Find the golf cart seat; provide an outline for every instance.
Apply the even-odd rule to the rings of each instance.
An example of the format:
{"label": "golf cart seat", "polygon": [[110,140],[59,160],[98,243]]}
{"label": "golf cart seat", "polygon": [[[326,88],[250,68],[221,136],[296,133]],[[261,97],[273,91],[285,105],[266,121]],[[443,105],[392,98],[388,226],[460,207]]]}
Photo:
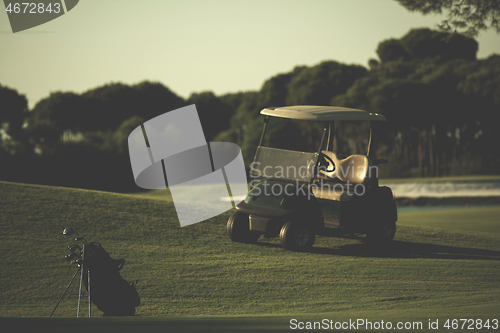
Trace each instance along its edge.
{"label": "golf cart seat", "polygon": [[[321,151],[329,165],[326,169],[320,169],[319,174],[320,181],[318,188],[313,190],[314,194],[318,198],[336,201],[348,201],[352,199],[354,191],[354,185],[361,184],[368,180],[368,173],[370,162],[369,158],[364,155],[352,155],[344,159],[339,159],[335,152],[327,151]],[[333,161],[333,166],[331,165]]]}
{"label": "golf cart seat", "polygon": [[[343,182],[357,184],[361,184],[368,180],[369,176],[368,170],[369,172],[370,161],[368,157],[364,155],[351,155],[344,159],[339,159],[336,153],[334,152],[323,150],[321,154],[325,155],[328,162],[330,164],[326,170],[320,170],[319,173],[321,178],[328,180],[332,180],[337,179]],[[331,162],[333,162],[333,171],[327,172],[332,169]]]}

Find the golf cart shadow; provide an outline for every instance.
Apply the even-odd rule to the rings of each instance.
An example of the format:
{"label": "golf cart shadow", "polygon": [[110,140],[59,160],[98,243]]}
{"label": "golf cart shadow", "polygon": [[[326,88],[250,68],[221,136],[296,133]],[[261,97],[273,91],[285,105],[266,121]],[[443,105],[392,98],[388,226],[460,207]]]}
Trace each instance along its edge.
{"label": "golf cart shadow", "polygon": [[[330,248],[315,246],[305,252],[325,255],[348,256],[387,258],[418,258],[441,259],[476,259],[500,261],[500,251],[481,249],[460,247],[423,243],[418,243],[402,241],[395,241],[383,247],[377,247],[367,243],[361,242],[357,244],[349,244],[340,246],[336,248]],[[279,244],[257,242],[256,245],[280,248]]]}

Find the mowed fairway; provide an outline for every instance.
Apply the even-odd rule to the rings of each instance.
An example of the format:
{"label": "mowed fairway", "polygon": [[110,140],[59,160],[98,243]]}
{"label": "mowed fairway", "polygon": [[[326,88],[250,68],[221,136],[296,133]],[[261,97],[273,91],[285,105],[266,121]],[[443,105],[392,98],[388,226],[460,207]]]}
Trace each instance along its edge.
{"label": "mowed fairway", "polygon": [[401,214],[400,225],[407,225],[429,227],[451,230],[463,230],[477,232],[500,233],[500,207],[477,207],[465,208],[459,209],[444,209],[436,211],[430,211],[410,212]]}
{"label": "mowed fairway", "polygon": [[[93,191],[0,182],[0,294],[0,317],[48,317],[77,268],[64,260],[67,245],[75,243],[61,234],[64,227],[73,226],[90,241],[100,241],[112,257],[127,259],[121,275],[128,280],[140,279],[137,287],[142,303],[137,309],[137,316],[126,320],[109,318],[75,319],[77,300],[77,282],[73,285],[51,319],[2,319],[0,324],[36,331],[79,331],[91,327],[93,332],[151,331],[156,328],[160,331],[232,331],[236,326],[248,330],[290,330],[289,319],[314,320],[328,319],[356,320],[358,315],[376,321],[422,321],[427,325],[428,319],[465,318],[500,319],[500,234],[498,230],[500,208],[479,208],[438,212],[416,212],[400,214],[395,241],[389,250],[376,250],[363,243],[362,238],[346,239],[319,237],[311,253],[295,253],[282,250],[277,239],[270,240],[260,239],[256,246],[230,242],[226,234],[226,222],[231,212],[198,224],[179,228],[173,204],[169,198],[126,195]],[[94,307],[94,315],[101,316],[100,312]],[[457,228],[453,229],[453,221],[457,221]],[[468,228],[468,219],[474,228]]]}

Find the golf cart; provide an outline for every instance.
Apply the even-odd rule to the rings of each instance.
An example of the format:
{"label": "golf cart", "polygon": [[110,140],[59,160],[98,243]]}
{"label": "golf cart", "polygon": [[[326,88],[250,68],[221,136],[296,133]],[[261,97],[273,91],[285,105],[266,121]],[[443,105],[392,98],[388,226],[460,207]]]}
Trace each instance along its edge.
{"label": "golf cart", "polygon": [[[330,106],[289,106],[277,108],[265,108],[260,113],[265,116],[264,127],[250,171],[251,189],[244,200],[236,206],[237,210],[229,219],[227,225],[228,236],[233,242],[254,243],[262,235],[267,238],[280,237],[282,247],[287,250],[302,251],[311,248],[315,241],[315,235],[334,236],[366,234],[366,240],[372,244],[383,245],[392,241],[396,230],[397,212],[391,189],[379,186],[377,166],[388,161],[380,159],[371,159],[370,152],[372,133],[371,125],[366,155],[355,154],[346,156],[332,150],[333,126],[335,121],[370,121],[385,121],[385,116],[354,109]],[[316,152],[294,151],[261,146],[271,117],[320,122],[324,125],[320,145]]]}

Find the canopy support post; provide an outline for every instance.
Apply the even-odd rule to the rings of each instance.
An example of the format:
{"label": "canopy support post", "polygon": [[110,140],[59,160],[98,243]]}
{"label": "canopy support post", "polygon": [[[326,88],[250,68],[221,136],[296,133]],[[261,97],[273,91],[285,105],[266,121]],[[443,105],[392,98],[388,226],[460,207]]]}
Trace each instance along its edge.
{"label": "canopy support post", "polygon": [[331,132],[332,128],[331,123],[330,121],[328,124],[329,125],[328,130],[328,137],[327,141],[326,150],[329,151],[330,142],[331,138]]}
{"label": "canopy support post", "polygon": [[367,151],[367,156],[370,156],[370,152],[372,137],[372,127],[370,122],[370,132]]}
{"label": "canopy support post", "polygon": [[267,128],[269,121],[269,117],[271,116],[266,116],[266,118],[264,120],[264,126],[259,143],[258,147],[262,146],[263,141]]}
{"label": "canopy support post", "polygon": [[324,129],[322,136],[322,137],[318,150],[318,157],[312,171],[312,176],[310,182],[310,184],[312,184],[316,175],[318,168],[319,160],[320,162],[319,156],[321,153],[322,147],[324,143],[326,135],[327,130],[327,126],[325,126]]}

